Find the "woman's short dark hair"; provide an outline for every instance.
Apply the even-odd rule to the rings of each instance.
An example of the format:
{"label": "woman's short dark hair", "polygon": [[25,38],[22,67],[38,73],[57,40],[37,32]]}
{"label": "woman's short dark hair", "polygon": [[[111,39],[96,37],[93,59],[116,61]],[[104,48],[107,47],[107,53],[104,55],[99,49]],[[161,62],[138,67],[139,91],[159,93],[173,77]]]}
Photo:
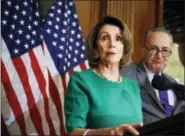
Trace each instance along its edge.
{"label": "woman's short dark hair", "polygon": [[120,68],[127,66],[131,61],[131,57],[133,52],[132,37],[130,32],[126,24],[122,21],[116,18],[117,17],[106,16],[94,27],[88,36],[86,42],[85,47],[86,45],[87,57],[89,62],[89,66],[92,68],[97,68],[98,64],[100,60],[100,56],[98,52],[97,43],[98,35],[100,31],[100,30],[103,26],[108,24],[111,25],[117,26],[121,31],[123,35],[123,47],[124,45],[123,51],[123,55],[120,61]]}

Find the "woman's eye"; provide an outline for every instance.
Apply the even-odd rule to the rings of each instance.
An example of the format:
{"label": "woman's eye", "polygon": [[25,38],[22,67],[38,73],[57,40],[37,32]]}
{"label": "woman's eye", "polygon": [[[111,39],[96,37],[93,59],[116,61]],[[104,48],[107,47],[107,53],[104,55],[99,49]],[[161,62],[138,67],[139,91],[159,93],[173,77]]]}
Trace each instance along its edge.
{"label": "woman's eye", "polygon": [[106,39],[107,41],[109,37],[106,35],[104,37],[103,35],[101,39],[105,41]]}
{"label": "woman's eye", "polygon": [[122,37],[121,36],[117,36],[116,39],[116,41],[122,41]]}

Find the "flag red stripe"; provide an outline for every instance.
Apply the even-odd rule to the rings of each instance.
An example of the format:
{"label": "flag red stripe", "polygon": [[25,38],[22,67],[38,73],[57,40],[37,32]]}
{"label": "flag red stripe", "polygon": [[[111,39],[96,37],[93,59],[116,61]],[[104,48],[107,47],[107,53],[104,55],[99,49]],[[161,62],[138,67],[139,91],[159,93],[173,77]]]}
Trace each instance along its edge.
{"label": "flag red stripe", "polygon": [[59,96],[60,96],[60,95],[56,86],[53,80],[49,71],[48,70],[49,80],[49,92],[54,103],[56,107],[58,116],[60,121],[60,132],[62,136],[63,136],[67,135],[65,133],[64,123],[63,125],[64,122],[63,121],[63,116],[62,112],[63,113],[61,100]]}
{"label": "flag red stripe", "polygon": [[86,65],[84,64],[86,63],[82,63],[79,65],[82,71],[87,69]]}
{"label": "flag red stripe", "polygon": [[46,92],[46,81],[42,72],[40,68],[37,60],[33,51],[32,49],[29,53],[30,58],[32,67],[32,69],[34,72],[34,74],[38,82],[39,88],[43,97],[44,103],[45,114],[47,122],[49,126],[50,131],[50,135],[56,135],[56,134],[51,118],[49,112],[49,103],[48,98]]}
{"label": "flag red stripe", "polygon": [[74,70],[72,69],[70,69],[69,71],[68,69],[69,77],[73,74]]}
{"label": "flag red stripe", "polygon": [[64,93],[65,92],[67,88],[66,84],[66,80],[64,75],[62,78],[62,84],[64,89]]}
{"label": "flag red stripe", "polygon": [[17,57],[18,58],[13,59],[13,63],[15,67],[21,81],[21,82],[23,85],[24,90],[27,98],[27,102],[30,115],[31,118],[34,126],[36,130],[39,135],[44,135],[43,129],[42,126],[42,120],[38,110],[36,106],[36,105],[32,92],[29,82],[28,78],[28,74],[24,65],[23,60],[22,62],[21,58]]}
{"label": "flag red stripe", "polygon": [[45,53],[44,44],[44,42],[41,46],[43,53]]}
{"label": "flag red stripe", "polygon": [[15,117],[15,119],[17,122],[19,126],[21,133],[21,135],[27,135],[26,132],[26,126],[23,113],[21,108],[19,104],[19,102],[15,93],[15,91],[12,86],[8,75],[8,72],[7,72],[3,62],[2,61],[1,59],[1,77],[2,75],[1,80],[3,85],[5,89],[6,96],[9,104],[12,110]]}

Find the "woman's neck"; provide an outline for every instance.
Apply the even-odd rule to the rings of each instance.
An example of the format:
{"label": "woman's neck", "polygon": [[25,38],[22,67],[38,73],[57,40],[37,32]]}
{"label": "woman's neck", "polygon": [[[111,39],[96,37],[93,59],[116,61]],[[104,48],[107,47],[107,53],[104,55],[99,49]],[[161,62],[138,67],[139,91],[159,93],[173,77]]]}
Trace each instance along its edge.
{"label": "woman's neck", "polygon": [[120,82],[121,78],[119,71],[119,65],[107,65],[99,64],[98,68],[95,69],[96,73],[97,73],[101,76],[108,80],[115,82]]}

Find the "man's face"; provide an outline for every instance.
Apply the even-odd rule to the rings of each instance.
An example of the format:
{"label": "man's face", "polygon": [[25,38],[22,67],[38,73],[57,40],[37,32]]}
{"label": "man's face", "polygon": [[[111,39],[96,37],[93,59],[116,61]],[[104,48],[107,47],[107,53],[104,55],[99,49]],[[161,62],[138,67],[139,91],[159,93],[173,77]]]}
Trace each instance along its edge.
{"label": "man's face", "polygon": [[171,40],[169,36],[166,33],[162,32],[152,32],[149,36],[144,49],[144,61],[146,65],[151,71],[155,73],[157,72],[161,72],[165,67],[167,65],[168,59],[171,53]]}

